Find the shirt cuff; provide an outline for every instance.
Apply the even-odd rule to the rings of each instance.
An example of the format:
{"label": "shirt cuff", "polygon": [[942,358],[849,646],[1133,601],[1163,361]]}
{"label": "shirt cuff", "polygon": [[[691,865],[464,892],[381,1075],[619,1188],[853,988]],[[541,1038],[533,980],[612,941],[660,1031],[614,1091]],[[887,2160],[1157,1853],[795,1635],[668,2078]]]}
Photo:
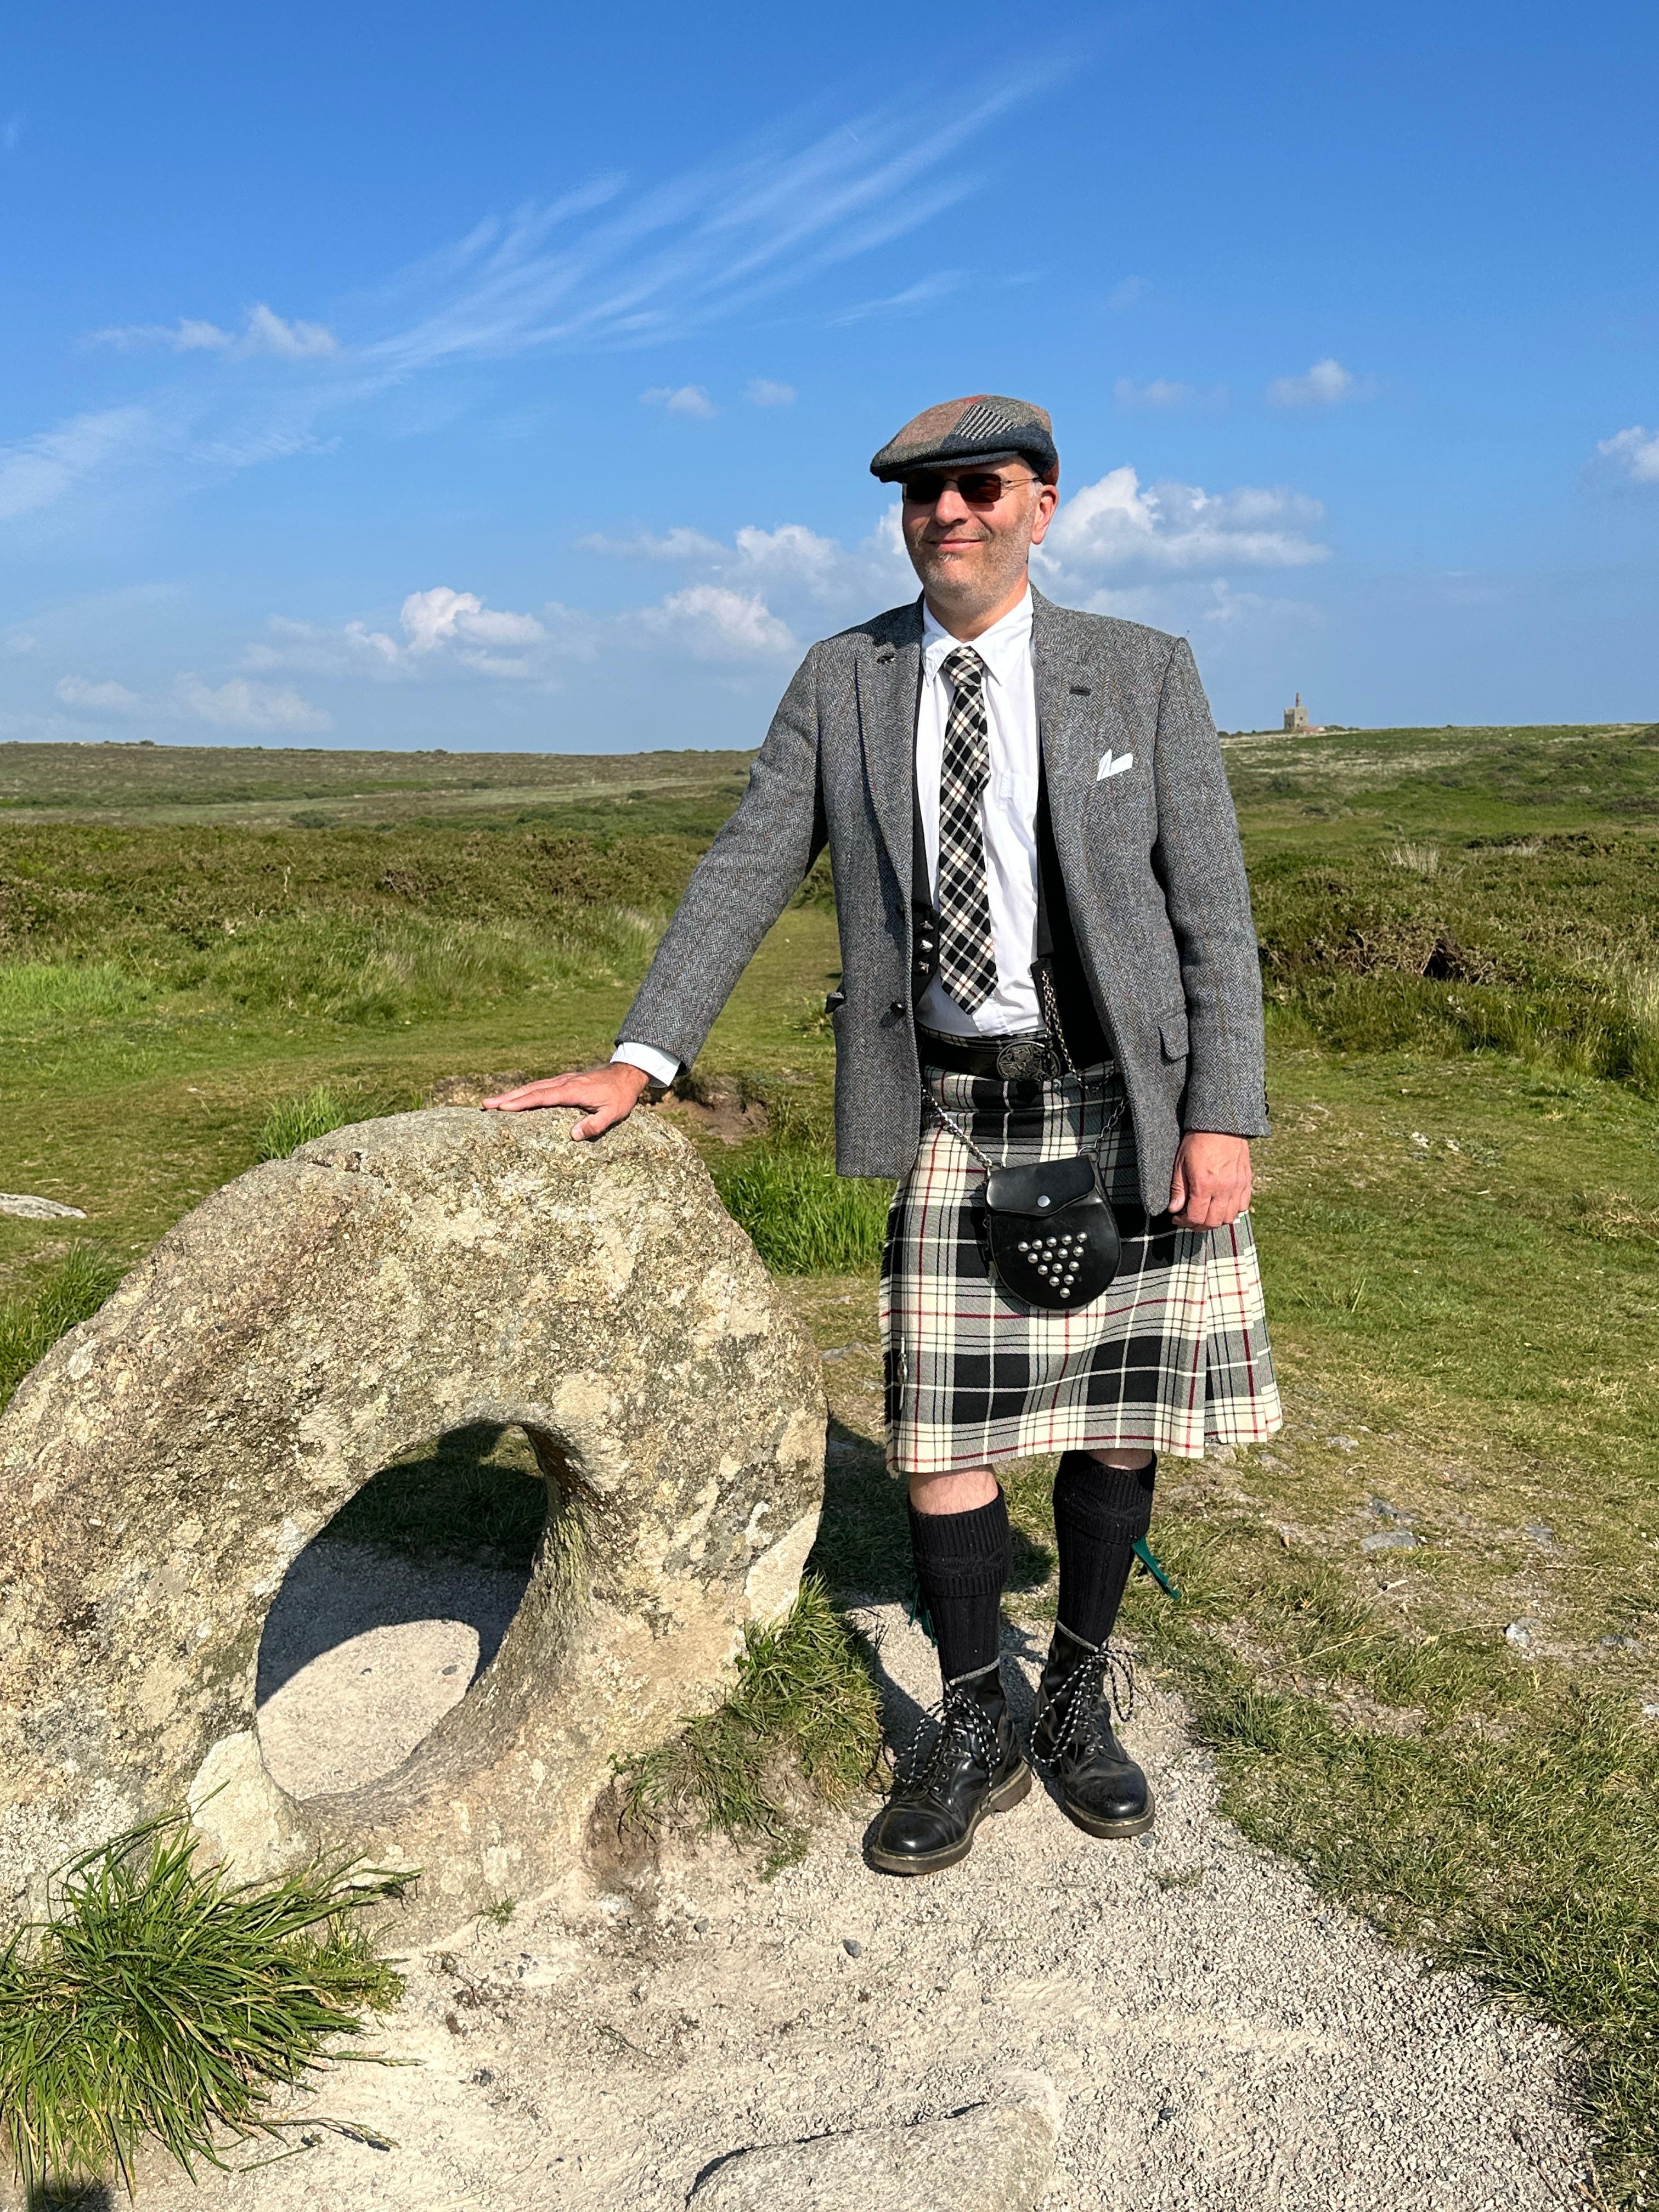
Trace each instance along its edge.
{"label": "shirt cuff", "polygon": [[679,1060],[654,1048],[624,1040],[612,1054],[612,1063],[623,1063],[639,1068],[654,1082],[666,1088],[672,1085],[680,1070]]}

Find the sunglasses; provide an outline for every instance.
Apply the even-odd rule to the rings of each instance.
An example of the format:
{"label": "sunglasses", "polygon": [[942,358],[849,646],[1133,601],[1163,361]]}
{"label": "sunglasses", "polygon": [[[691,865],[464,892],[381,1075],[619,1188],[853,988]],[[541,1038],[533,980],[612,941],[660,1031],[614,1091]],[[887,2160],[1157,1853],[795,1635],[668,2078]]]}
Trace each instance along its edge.
{"label": "sunglasses", "polygon": [[1039,480],[1033,475],[1006,478],[994,469],[951,474],[921,471],[902,480],[902,497],[907,503],[930,507],[937,502],[948,485],[953,485],[964,503],[972,507],[988,507],[995,505],[1012,488]]}

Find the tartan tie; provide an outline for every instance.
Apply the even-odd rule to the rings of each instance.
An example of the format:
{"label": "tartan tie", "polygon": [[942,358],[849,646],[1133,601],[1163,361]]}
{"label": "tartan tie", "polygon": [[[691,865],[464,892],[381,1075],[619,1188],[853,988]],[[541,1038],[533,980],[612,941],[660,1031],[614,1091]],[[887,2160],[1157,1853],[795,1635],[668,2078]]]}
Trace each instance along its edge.
{"label": "tartan tie", "polygon": [[981,804],[988,778],[988,720],[984,692],[985,665],[971,647],[957,647],[943,659],[939,672],[953,684],[953,696],[945,726],[940,769],[938,900],[940,921],[939,975],[951,997],[968,1013],[976,1013],[995,991],[998,979],[988,890]]}

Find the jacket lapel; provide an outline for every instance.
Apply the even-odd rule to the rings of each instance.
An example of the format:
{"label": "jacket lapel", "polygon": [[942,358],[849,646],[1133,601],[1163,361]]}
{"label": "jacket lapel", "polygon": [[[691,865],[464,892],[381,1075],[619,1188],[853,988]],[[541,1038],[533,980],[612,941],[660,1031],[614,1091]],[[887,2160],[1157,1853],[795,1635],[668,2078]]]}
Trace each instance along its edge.
{"label": "jacket lapel", "polygon": [[922,625],[920,600],[900,612],[857,663],[860,719],[867,781],[878,826],[900,884],[908,885],[911,871],[915,721],[920,686]]}
{"label": "jacket lapel", "polygon": [[1089,653],[1086,627],[1072,623],[1066,610],[1057,608],[1033,588],[1032,658],[1039,738],[1048,787],[1056,846],[1066,876],[1076,882],[1082,862],[1080,833],[1083,809],[1096,771],[1098,733],[1109,702],[1104,696],[1101,672]]}

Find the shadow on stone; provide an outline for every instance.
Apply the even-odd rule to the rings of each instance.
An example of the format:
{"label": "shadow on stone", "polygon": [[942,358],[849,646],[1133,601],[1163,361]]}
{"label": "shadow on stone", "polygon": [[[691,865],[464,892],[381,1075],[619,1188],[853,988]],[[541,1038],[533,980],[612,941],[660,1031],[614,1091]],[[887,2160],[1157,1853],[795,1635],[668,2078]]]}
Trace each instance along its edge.
{"label": "shadow on stone", "polygon": [[427,1443],[376,1474],[294,1559],[272,1602],[260,1641],[256,1692],[261,1750],[271,1778],[299,1800],[359,1786],[392,1771],[461,1698],[496,1655],[523,1598],[548,1515],[549,1488],[522,1429],[476,1423]]}

